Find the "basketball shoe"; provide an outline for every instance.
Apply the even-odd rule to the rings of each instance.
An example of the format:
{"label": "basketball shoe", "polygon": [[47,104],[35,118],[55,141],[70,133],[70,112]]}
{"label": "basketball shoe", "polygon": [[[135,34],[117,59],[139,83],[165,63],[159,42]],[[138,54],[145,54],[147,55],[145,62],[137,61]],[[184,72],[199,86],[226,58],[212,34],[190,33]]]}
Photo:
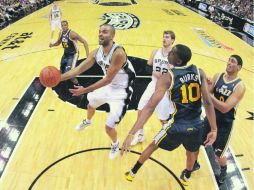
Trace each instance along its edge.
{"label": "basketball shoe", "polygon": [[132,182],[135,177],[135,175],[130,169],[130,171],[125,173],[125,179],[131,182]]}
{"label": "basketball shoe", "polygon": [[[184,186],[188,186],[189,182],[188,184],[190,178],[191,172],[190,172],[186,169],[184,170],[183,170],[180,177],[180,181]],[[189,172],[189,177],[188,175]]]}
{"label": "basketball shoe", "polygon": [[142,143],[144,140],[144,136],[143,132],[138,132],[134,137],[131,143],[131,146],[134,146],[138,144],[138,143]]}
{"label": "basketball shoe", "polygon": [[119,145],[120,143],[117,139],[117,142],[113,143],[112,141],[111,149],[109,155],[109,159],[111,159],[111,160],[118,156],[119,154]]}
{"label": "basketball shoe", "polygon": [[86,118],[85,120],[84,120],[79,124],[76,126],[76,130],[79,131],[80,131],[88,126],[89,126],[93,123],[92,122],[87,120]]}

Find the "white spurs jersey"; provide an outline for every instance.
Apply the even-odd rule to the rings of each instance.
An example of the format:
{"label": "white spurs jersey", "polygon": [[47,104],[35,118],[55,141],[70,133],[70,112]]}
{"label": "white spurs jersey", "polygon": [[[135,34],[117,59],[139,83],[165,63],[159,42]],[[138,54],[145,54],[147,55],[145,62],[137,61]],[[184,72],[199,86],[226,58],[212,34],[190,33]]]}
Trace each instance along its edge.
{"label": "white spurs jersey", "polygon": [[[163,52],[162,48],[161,48],[157,50],[153,58],[153,72],[159,72],[163,74],[168,72],[169,66],[168,60],[168,56],[167,55],[165,56],[164,57]],[[157,81],[157,79],[153,76],[152,75],[152,80]]]}
{"label": "white spurs jersey", "polygon": [[[122,67],[118,72],[112,81],[109,85],[118,88],[127,88],[133,81],[135,77],[135,71],[130,61],[127,59],[125,63]],[[111,63],[113,53],[118,47],[123,48],[114,42],[112,47],[108,55],[104,56],[103,49],[103,47],[101,46],[99,47],[97,53],[96,51],[95,59],[98,64],[102,69],[105,76]]]}
{"label": "white spurs jersey", "polygon": [[61,13],[59,8],[58,6],[55,10],[52,6],[51,15],[51,20],[54,21],[60,21],[61,19]]}

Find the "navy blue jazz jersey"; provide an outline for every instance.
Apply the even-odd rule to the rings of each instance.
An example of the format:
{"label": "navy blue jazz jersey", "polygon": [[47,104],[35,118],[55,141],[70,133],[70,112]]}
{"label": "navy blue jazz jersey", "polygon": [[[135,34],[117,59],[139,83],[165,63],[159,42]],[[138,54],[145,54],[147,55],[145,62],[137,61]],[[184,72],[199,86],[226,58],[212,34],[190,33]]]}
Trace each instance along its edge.
{"label": "navy blue jazz jersey", "polygon": [[200,119],[201,109],[201,83],[200,74],[198,68],[194,65],[187,65],[189,66],[181,67],[176,67],[172,68],[170,72],[172,76],[172,82],[171,86],[169,90],[170,98],[171,99],[173,103],[175,108],[175,112],[172,116],[174,120],[174,122],[179,121],[177,122],[186,121],[198,120]]}
{"label": "navy blue jazz jersey", "polygon": [[70,30],[71,32],[70,28],[65,34],[62,31],[61,35],[61,39],[62,45],[64,49],[64,54],[67,55],[72,55],[78,52],[78,47],[77,42],[71,40],[69,34],[70,36]]}
{"label": "navy blue jazz jersey", "polygon": [[[241,80],[240,78],[236,78],[235,80],[228,82],[225,81],[224,78],[225,73],[222,73],[218,78],[218,79],[215,84],[213,93],[216,98],[217,99],[223,102],[225,102],[233,92],[238,84],[242,81]],[[235,119],[236,107],[238,106],[234,107],[227,113],[222,113],[216,109],[215,110],[216,115],[216,119],[221,121],[230,122],[234,120]]]}

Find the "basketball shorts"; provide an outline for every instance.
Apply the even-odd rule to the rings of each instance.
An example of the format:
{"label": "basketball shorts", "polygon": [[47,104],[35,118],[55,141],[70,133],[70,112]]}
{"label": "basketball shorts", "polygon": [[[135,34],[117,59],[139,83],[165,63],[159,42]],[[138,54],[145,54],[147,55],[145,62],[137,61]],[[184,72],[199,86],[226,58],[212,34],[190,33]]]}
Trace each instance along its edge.
{"label": "basketball shorts", "polygon": [[[175,109],[174,108],[173,103],[169,100],[169,96],[167,91],[164,96],[156,107],[155,110],[156,113],[159,119],[164,121],[169,119],[170,115],[173,114]],[[155,90],[156,82],[152,81],[148,84],[148,85],[141,98],[138,105],[138,110],[142,110],[148,102]]]}
{"label": "basketball shorts", "polygon": [[76,63],[78,59],[79,55],[79,53],[74,53],[76,54],[65,54],[63,55],[61,60],[60,69],[61,73],[64,73],[70,70],[75,67],[76,67]]}
{"label": "basketball shorts", "polygon": [[87,98],[91,107],[96,108],[106,103],[108,103],[110,110],[106,123],[107,126],[111,128],[115,128],[116,124],[118,124],[121,120],[125,114],[129,104],[132,93],[132,89],[131,91],[129,86],[127,89],[121,88],[116,88],[109,85],[100,88],[92,92],[88,93]]}
{"label": "basketball shorts", "polygon": [[191,151],[189,152],[194,152],[198,151],[200,146],[202,142],[202,131],[203,121],[200,120],[190,121],[187,123],[180,123],[174,122],[173,122],[172,118],[168,123],[164,125],[161,131],[155,136],[154,140],[157,145],[161,148],[165,150],[171,151],[175,149],[181,145],[182,144],[186,150]]}
{"label": "basketball shorts", "polygon": [[[223,157],[225,154],[232,136],[233,130],[233,121],[229,122],[228,122],[217,120],[217,122],[216,120],[218,132],[217,130],[217,137],[213,145],[212,145],[216,156],[221,157]],[[205,118],[204,122],[203,141],[205,140],[207,135],[210,131],[210,125],[207,118]]]}
{"label": "basketball shorts", "polygon": [[51,31],[55,31],[56,28],[59,28],[59,30],[62,30],[61,25],[61,21],[59,20],[52,20],[51,23]]}

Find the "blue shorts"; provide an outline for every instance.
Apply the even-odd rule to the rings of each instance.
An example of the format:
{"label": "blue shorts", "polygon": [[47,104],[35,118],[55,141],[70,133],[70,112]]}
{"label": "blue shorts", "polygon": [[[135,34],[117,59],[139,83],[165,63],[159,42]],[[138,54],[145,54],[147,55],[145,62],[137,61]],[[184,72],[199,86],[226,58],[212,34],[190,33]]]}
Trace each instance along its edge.
{"label": "blue shorts", "polygon": [[64,73],[70,70],[75,67],[76,67],[76,63],[78,59],[79,54],[77,53],[73,54],[64,54],[61,59],[60,69],[61,73]]}
{"label": "blue shorts", "polygon": [[197,120],[191,121],[187,123],[174,122],[172,123],[167,123],[166,126],[163,126],[163,129],[158,133],[154,139],[156,144],[161,148],[166,150],[171,151],[175,149],[182,144],[186,150],[191,151],[189,152],[194,152],[198,151],[200,146],[202,143],[202,129],[203,123],[204,122],[199,119]]}
{"label": "blue shorts", "polygon": [[[218,119],[217,119],[216,123],[217,123],[218,132],[217,133],[217,137],[213,145],[212,145],[216,156],[221,157],[223,157],[224,156],[230,142],[233,130],[233,120],[231,121],[222,121]],[[205,140],[207,135],[210,131],[210,125],[207,118],[205,118],[204,122],[203,141]]]}

